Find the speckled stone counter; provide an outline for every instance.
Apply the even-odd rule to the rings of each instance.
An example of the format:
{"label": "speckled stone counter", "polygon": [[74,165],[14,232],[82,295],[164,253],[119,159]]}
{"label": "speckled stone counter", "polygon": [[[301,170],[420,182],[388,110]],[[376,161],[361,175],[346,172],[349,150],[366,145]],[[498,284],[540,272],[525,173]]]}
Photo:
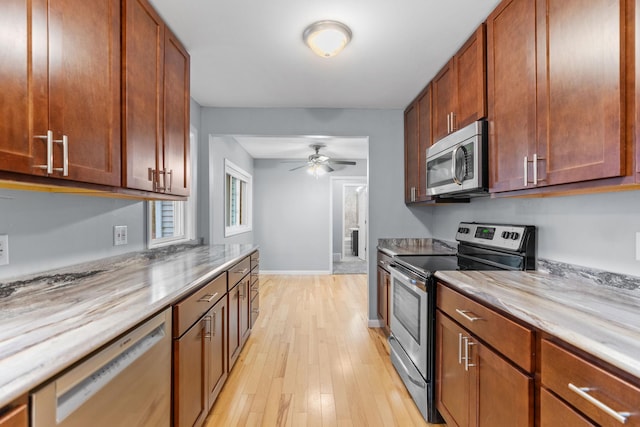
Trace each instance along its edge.
{"label": "speckled stone counter", "polygon": [[402,255],[455,255],[457,252],[457,243],[452,243],[436,239],[428,238],[390,238],[386,239],[379,239],[377,248],[382,251],[391,256]]}
{"label": "speckled stone counter", "polygon": [[0,284],[0,407],[23,394],[151,316],[172,304],[255,250],[257,245],[180,246],[120,256],[57,270]]}
{"label": "speckled stone counter", "polygon": [[640,378],[640,289],[633,290],[592,284],[585,280],[566,278],[541,272],[515,272],[499,271],[493,272],[453,271],[436,273],[436,277],[462,292],[512,315],[537,328],[555,336],[635,376]]}

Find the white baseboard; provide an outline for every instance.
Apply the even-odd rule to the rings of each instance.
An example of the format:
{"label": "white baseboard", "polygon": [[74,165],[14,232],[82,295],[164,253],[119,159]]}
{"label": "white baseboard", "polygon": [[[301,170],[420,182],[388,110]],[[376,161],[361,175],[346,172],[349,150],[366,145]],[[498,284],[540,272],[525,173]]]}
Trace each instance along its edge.
{"label": "white baseboard", "polygon": [[332,273],[328,270],[315,271],[311,270],[291,271],[287,270],[281,271],[271,270],[273,271],[264,270],[260,270],[258,274],[265,275],[329,275]]}
{"label": "white baseboard", "polygon": [[380,328],[384,327],[384,325],[383,320],[379,319],[369,319],[368,322],[368,327],[371,328]]}

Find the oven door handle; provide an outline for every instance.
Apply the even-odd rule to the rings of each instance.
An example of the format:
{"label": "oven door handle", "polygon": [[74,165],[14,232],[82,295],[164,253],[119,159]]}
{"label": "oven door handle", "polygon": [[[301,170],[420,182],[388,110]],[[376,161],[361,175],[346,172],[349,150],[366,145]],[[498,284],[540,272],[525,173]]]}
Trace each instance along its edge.
{"label": "oven door handle", "polygon": [[398,269],[397,269],[395,264],[390,264],[389,268],[392,270],[392,274],[400,277],[402,280],[412,284],[412,285],[416,285],[419,283],[416,280],[411,278],[404,274]]}
{"label": "oven door handle", "polygon": [[410,283],[415,286],[422,287],[426,286],[427,283],[423,281],[419,280],[413,279],[405,274],[400,270],[397,268],[397,264],[389,264],[389,268],[391,271],[391,275],[394,276],[394,275],[401,279],[401,280],[405,282]]}

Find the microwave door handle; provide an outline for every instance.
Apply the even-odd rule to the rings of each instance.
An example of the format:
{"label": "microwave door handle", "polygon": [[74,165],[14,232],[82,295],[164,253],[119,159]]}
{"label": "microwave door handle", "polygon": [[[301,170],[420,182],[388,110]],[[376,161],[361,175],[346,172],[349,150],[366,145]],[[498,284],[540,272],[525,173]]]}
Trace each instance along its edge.
{"label": "microwave door handle", "polygon": [[463,160],[466,159],[466,149],[462,146],[458,146],[452,153],[452,160],[451,171],[452,179],[457,185],[462,185],[466,175],[466,166],[463,162],[462,166],[463,170],[461,176],[458,176],[457,169],[457,157],[459,152],[462,151],[463,155]]}

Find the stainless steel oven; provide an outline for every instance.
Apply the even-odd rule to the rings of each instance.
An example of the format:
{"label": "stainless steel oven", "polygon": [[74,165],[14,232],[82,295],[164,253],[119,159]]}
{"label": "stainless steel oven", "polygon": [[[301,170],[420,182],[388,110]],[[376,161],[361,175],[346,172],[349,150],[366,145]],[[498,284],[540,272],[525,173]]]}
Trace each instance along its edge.
{"label": "stainless steel oven", "polygon": [[436,353],[435,342],[436,286],[435,272],[457,270],[526,270],[535,269],[536,232],[533,226],[468,223],[462,222],[457,229],[456,239],[459,243],[456,255],[417,255],[411,256],[399,255],[394,257],[389,267],[391,274],[390,323],[391,334],[389,340],[391,361],[424,418],[430,423],[444,422],[435,407],[435,365]]}
{"label": "stainless steel oven", "polygon": [[449,135],[437,142],[427,149],[426,158],[426,182],[427,194],[442,197],[464,197],[486,195],[488,190],[488,174],[487,125],[486,121],[480,120],[469,125]]}
{"label": "stainless steel oven", "polygon": [[[442,419],[435,408],[434,393],[435,359],[430,351],[435,344],[435,285],[433,275],[429,272],[420,272],[404,261],[402,257],[395,257],[389,268],[391,273],[390,324],[391,334],[389,339],[391,360],[421,413],[426,420],[433,423],[441,422]],[[457,258],[453,255],[431,255],[426,258],[429,271],[457,269]]]}

